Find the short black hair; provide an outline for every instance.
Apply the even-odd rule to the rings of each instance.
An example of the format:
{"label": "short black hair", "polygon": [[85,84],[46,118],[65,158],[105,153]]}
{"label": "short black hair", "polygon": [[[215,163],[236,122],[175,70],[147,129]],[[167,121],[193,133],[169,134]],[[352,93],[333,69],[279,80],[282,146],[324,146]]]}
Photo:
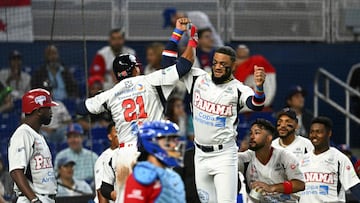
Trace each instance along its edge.
{"label": "short black hair", "polygon": [[214,52],[219,53],[220,53],[230,56],[232,62],[235,62],[236,58],[236,53],[234,49],[232,47],[228,46],[223,46],[219,48]]}
{"label": "short black hair", "polygon": [[251,125],[252,128],[253,125],[257,125],[261,128],[263,128],[268,131],[269,131],[271,135],[275,135],[276,131],[276,130],[274,126],[270,121],[269,121],[265,119],[259,118],[255,120]]}
{"label": "short black hair", "polygon": [[212,30],[209,28],[202,28],[204,29],[199,29],[197,33],[198,33],[198,38],[200,39],[205,32],[211,32],[212,34]]}
{"label": "short black hair", "polygon": [[109,37],[113,36],[111,35],[115,33],[120,33],[123,37],[124,35],[124,31],[123,33],[122,29],[118,28],[113,28],[115,29],[111,29],[109,33]]}
{"label": "short black hair", "polygon": [[107,128],[107,133],[110,134],[112,130],[112,129],[115,125],[115,123],[114,122],[110,122],[110,123]]}
{"label": "short black hair", "polygon": [[333,126],[333,123],[331,119],[327,117],[323,116],[320,116],[315,118],[311,121],[311,125],[315,123],[323,124],[325,127],[327,131],[331,131]]}

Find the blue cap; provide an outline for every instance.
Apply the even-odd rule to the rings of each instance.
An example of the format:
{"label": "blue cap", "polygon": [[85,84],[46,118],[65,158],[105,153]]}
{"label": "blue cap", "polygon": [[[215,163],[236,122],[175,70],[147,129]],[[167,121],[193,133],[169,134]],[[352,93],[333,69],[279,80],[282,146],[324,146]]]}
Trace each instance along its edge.
{"label": "blue cap", "polygon": [[177,11],[176,8],[170,7],[165,9],[164,8],[163,15],[162,13],[164,21],[163,28],[165,28],[169,26],[171,26],[171,17],[176,14]]}
{"label": "blue cap", "polygon": [[63,166],[69,164],[75,165],[76,164],[74,160],[73,160],[69,157],[62,157],[64,158],[60,158],[57,163],[59,169],[62,165]]}
{"label": "blue cap", "polygon": [[299,85],[293,85],[295,86],[291,86],[288,91],[286,99],[288,100],[289,99],[297,93],[301,93],[304,98],[306,95],[306,91]]}
{"label": "blue cap", "polygon": [[83,135],[84,133],[83,129],[80,124],[76,123],[72,123],[68,125],[66,130],[67,134],[67,135],[72,134],[78,134]]}

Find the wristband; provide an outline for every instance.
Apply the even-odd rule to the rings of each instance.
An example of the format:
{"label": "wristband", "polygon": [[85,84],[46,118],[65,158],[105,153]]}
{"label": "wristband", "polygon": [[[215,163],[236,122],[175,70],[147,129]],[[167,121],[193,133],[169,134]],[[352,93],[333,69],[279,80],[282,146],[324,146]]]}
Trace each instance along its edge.
{"label": "wristband", "polygon": [[263,86],[256,86],[255,89],[255,91],[259,92],[263,92]]}
{"label": "wristband", "polygon": [[172,41],[176,43],[177,45],[178,43],[179,42],[181,38],[183,33],[185,32],[180,30],[176,28],[175,28],[170,38],[170,41]]}
{"label": "wristband", "polygon": [[291,181],[284,181],[283,184],[284,190],[284,194],[291,194],[293,190],[292,183]]}

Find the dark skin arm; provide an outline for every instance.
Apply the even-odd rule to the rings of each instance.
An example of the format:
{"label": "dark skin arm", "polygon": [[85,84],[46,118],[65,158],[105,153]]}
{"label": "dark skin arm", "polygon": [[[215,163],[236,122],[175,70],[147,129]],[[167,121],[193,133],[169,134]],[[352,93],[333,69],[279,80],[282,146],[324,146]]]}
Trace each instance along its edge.
{"label": "dark skin arm", "polygon": [[[253,188],[259,188],[263,191],[267,193],[284,193],[284,188],[283,183],[276,184],[270,185],[267,184],[259,181],[255,181],[257,182],[253,182],[251,186]],[[295,193],[301,191],[305,189],[305,184],[304,182],[299,180],[294,179],[289,181],[292,183],[293,189],[293,193]]]}
{"label": "dark skin arm", "polygon": [[28,183],[27,179],[24,174],[24,169],[15,169],[10,172],[11,177],[18,187],[22,194],[23,194],[30,200],[32,200],[36,198],[37,197],[30,187]]}
{"label": "dark skin arm", "polygon": [[107,199],[101,194],[100,190],[95,191],[97,192],[98,199],[99,203],[109,203],[108,199]]}

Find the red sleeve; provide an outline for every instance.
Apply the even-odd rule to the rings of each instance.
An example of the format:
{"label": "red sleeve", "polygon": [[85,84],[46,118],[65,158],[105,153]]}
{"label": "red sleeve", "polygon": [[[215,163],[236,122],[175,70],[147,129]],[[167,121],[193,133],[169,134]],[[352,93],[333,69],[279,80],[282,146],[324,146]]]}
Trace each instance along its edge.
{"label": "red sleeve", "polygon": [[91,65],[90,70],[90,76],[99,75],[103,77],[106,71],[105,62],[104,58],[99,54],[96,54]]}
{"label": "red sleeve", "polygon": [[127,180],[126,183],[124,196],[124,202],[139,203],[154,203],[156,199],[160,193],[161,189],[160,183],[161,182],[157,181],[150,185],[145,186],[137,182],[133,176],[133,174],[131,174]]}

